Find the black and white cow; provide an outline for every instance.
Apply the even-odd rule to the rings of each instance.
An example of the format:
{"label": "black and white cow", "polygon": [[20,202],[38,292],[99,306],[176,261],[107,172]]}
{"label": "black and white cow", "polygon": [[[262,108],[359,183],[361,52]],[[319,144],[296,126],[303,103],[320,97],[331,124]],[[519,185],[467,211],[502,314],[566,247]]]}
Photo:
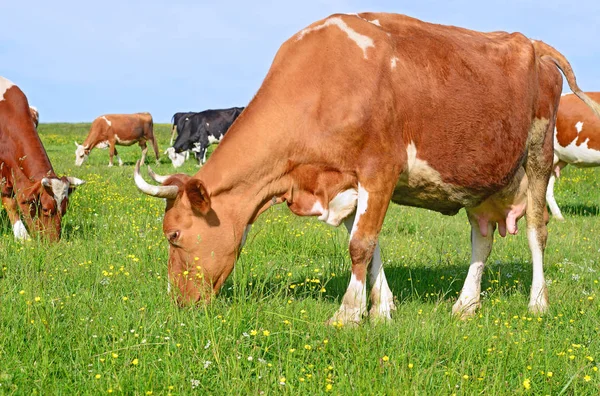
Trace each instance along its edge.
{"label": "black and white cow", "polygon": [[173,115],[172,120],[172,133],[170,143],[169,145],[172,146],[176,133],[182,130],[184,124],[189,118],[191,116],[199,113],[195,112],[178,112]]}
{"label": "black and white cow", "polygon": [[181,117],[177,126],[178,135],[173,146],[167,149],[167,153],[172,161],[174,167],[181,166],[185,159],[185,152],[190,151],[194,152],[197,160],[202,164],[206,162],[206,155],[209,145],[220,142],[226,132],[243,110],[243,107],[233,107],[233,108],[217,110],[208,110]]}

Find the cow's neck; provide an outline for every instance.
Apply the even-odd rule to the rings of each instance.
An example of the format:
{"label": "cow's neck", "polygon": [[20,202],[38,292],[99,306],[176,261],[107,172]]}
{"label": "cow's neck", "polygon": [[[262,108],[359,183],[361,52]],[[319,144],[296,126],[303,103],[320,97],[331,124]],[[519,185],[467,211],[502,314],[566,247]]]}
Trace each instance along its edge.
{"label": "cow's neck", "polygon": [[237,218],[238,227],[243,227],[252,222],[260,210],[275,197],[281,197],[291,188],[292,180],[287,174],[291,152],[292,140],[279,141],[281,134],[269,133],[278,127],[271,119],[268,123],[264,121],[267,117],[262,117],[258,114],[246,111],[239,118],[226,135],[207,163],[200,170],[197,175],[205,184],[211,196],[211,200],[217,205],[222,207],[233,213]]}
{"label": "cow's neck", "polygon": [[18,134],[17,143],[18,147],[15,165],[12,170],[15,178],[15,183],[18,189],[26,188],[45,177],[52,176],[56,176],[46,152],[37,133],[25,133]]}

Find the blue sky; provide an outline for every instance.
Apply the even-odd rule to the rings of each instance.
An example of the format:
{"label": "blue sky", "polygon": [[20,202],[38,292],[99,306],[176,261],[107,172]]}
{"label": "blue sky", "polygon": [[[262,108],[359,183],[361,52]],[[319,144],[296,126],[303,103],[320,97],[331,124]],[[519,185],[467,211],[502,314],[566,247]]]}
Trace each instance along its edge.
{"label": "blue sky", "polygon": [[249,1],[212,1],[150,0],[145,1],[105,0],[100,2],[49,0],[22,1],[0,0],[0,73],[20,86],[28,96],[30,103],[39,108],[42,122],[90,121],[100,114],[151,111],[156,122],[169,122],[173,112],[246,105],[258,89],[280,44],[310,23],[337,12],[380,11],[402,13],[432,22],[461,26],[482,31],[520,31],[532,38],[541,39],[557,48],[570,60],[581,87],[589,91],[600,91],[600,0],[531,0],[361,1],[357,0]]}

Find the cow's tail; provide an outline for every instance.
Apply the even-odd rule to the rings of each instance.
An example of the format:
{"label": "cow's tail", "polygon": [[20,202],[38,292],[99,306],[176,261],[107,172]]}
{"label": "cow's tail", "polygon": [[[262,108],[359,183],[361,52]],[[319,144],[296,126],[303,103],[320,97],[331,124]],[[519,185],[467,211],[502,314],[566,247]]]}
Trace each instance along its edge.
{"label": "cow's tail", "polygon": [[157,164],[159,160],[159,150],[157,142],[156,135],[154,132],[153,125],[153,119],[150,115],[149,128],[152,135],[152,141],[153,149],[155,153]]}
{"label": "cow's tail", "polygon": [[537,56],[550,59],[563,73],[572,92],[580,98],[587,106],[591,108],[598,118],[600,118],[600,105],[588,96],[578,87],[574,73],[570,64],[566,58],[561,53],[551,46],[541,41],[536,40],[532,40],[533,45]]}

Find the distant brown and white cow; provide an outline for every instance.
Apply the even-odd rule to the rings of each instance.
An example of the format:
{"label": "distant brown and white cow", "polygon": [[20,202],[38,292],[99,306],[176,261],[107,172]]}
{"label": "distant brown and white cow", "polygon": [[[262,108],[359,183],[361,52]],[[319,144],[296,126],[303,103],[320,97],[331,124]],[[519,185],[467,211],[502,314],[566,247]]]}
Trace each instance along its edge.
{"label": "distant brown and white cow", "polygon": [[350,233],[349,251],[352,262],[352,276],[340,308],[331,320],[357,323],[367,311],[366,273],[372,283],[370,317],[388,319],[395,305],[380,260],[378,238],[389,203],[422,207],[452,216],[465,207],[471,226],[472,258],[465,284],[452,312],[469,316],[480,303],[480,283],[485,261],[490,253],[496,226],[502,236],[517,233],[517,222],[524,214],[534,269],[529,307],[532,312],[545,312],[549,303],[543,272],[543,256],[546,243],[545,193],[553,162],[552,135],[562,85],[561,68],[575,93],[599,112],[600,107],[578,89],[569,62],[557,51],[541,41],[531,40],[519,33],[482,33],[451,26],[429,24],[400,14],[366,13],[355,15],[333,15],[309,26],[282,44],[259,91],[229,131],[206,164],[192,177],[182,174],[160,177],[151,175],[161,186],[151,185],[142,178],[136,165],[135,181],[141,192],[167,200],[163,229],[169,243],[169,281],[178,287],[180,304],[209,299],[221,287],[230,274],[249,227],[261,213],[275,203],[286,202],[295,214],[315,217],[336,227],[343,222]]}
{"label": "distant brown and white cow", "polygon": [[[600,166],[600,119],[573,94],[562,95],[559,106],[554,137],[554,169],[549,182],[546,198],[554,217],[558,220],[565,220],[554,197],[554,187],[556,179],[560,177],[560,170],[569,164],[579,167],[593,167]],[[600,92],[588,92],[587,95],[596,101],[600,102]]]}
{"label": "distant brown and white cow", "polygon": [[75,142],[76,148],[75,166],[81,166],[87,158],[94,147],[103,148],[109,148],[109,167],[113,165],[113,156],[117,155],[119,166],[124,164],[118,155],[115,145],[128,146],[138,143],[144,152],[146,148],[146,142],[150,141],[153,146],[157,162],[159,158],[158,146],[153,131],[153,121],[152,116],[146,112],[145,113],[125,114],[109,114],[98,117],[93,122],[89,134],[81,146]]}
{"label": "distant brown and white cow", "polygon": [[39,121],[39,113],[36,107],[32,106],[30,106],[29,109],[32,121],[33,121],[36,128],[38,127]]}
{"label": "distant brown and white cow", "polygon": [[33,234],[38,233],[52,241],[59,240],[61,232],[61,220],[66,212],[70,193],[85,181],[72,177],[57,177],[33,124],[27,99],[19,87],[0,76],[0,192],[3,206],[7,211],[16,239],[24,240],[29,238],[29,232]]}

